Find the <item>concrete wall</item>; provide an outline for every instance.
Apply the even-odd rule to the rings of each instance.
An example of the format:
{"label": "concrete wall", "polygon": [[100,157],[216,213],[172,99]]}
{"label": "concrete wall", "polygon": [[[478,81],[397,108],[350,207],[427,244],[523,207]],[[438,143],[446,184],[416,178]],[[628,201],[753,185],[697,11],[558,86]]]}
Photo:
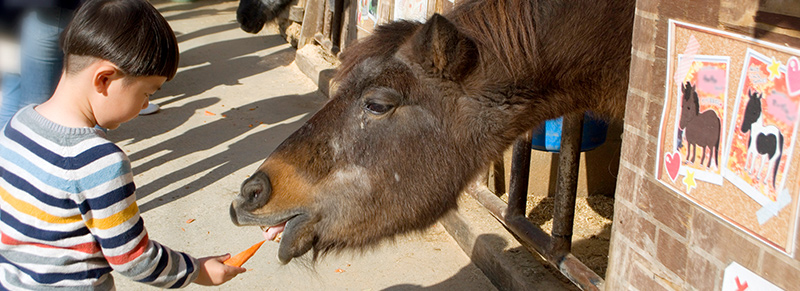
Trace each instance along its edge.
{"label": "concrete wall", "polygon": [[673,19],[721,30],[737,33],[796,48],[800,42],[800,34],[797,29],[800,5],[795,1],[766,0],[758,1],[727,0],[638,0],[634,31],[630,84],[623,137],[622,154],[617,185],[609,267],[606,278],[606,290],[719,290],[722,285],[723,269],[734,261],[786,290],[796,290],[800,284],[800,260],[789,257],[735,228],[665,187],[654,178],[656,147],[665,89],[668,20]]}

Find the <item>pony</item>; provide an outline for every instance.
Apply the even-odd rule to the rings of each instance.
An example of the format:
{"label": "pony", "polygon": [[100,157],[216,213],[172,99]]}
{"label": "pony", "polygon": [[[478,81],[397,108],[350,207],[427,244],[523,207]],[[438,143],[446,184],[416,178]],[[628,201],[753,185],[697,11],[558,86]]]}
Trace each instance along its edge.
{"label": "pony", "polygon": [[[749,133],[747,145],[747,158],[745,164],[748,174],[755,177],[756,181],[760,179],[761,173],[765,166],[764,164],[768,161],[768,169],[772,169],[772,187],[775,188],[777,175],[783,151],[784,140],[784,136],[776,126],[764,124],[764,117],[762,113],[762,104],[763,94],[756,91],[748,90],[749,99],[745,107],[743,118],[740,130],[743,134]],[[769,175],[765,172],[765,176],[762,181],[765,185]],[[756,157],[760,157],[760,163],[756,166]]]}
{"label": "pony", "polygon": [[315,260],[324,254],[349,250],[364,250],[400,235],[426,229],[456,207],[459,194],[473,181],[521,135],[546,120],[565,115],[574,116],[590,109],[609,118],[622,118],[628,85],[634,5],[634,0],[462,0],[446,15],[434,14],[426,22],[396,21],[377,27],[370,36],[361,39],[340,53],[341,63],[334,77],[336,88],[328,102],[303,125],[280,144],[242,185],[240,192],[230,204],[230,216],[234,225],[259,225],[271,235],[283,232],[277,257],[284,264],[311,251]]}
{"label": "pony", "polygon": [[718,156],[719,144],[720,146],[721,123],[720,119],[715,111],[710,109],[699,113],[699,98],[696,90],[696,86],[690,82],[686,82],[682,87],[682,96],[681,113],[679,123],[679,139],[680,137],[680,131],[684,133],[688,147],[687,152],[686,161],[694,164],[696,157],[696,149],[699,145],[703,150],[700,164],[703,165],[706,155],[706,150],[708,149],[709,159],[706,167],[710,168],[713,159],[714,164],[719,168]]}
{"label": "pony", "polygon": [[292,0],[240,0],[237,10],[236,18],[242,30],[246,32],[255,34],[262,30],[265,24],[273,20],[284,10],[288,7]]}

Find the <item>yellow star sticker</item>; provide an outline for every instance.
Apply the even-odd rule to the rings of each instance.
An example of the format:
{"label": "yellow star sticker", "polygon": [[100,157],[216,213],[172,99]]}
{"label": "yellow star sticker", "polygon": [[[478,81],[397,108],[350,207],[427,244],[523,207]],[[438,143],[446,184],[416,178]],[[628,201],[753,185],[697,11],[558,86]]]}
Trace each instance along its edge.
{"label": "yellow star sticker", "polygon": [[768,79],[772,80],[775,78],[780,77],[780,73],[779,69],[781,65],[780,61],[775,60],[774,56],[772,59],[772,63],[767,67],[770,74]]}
{"label": "yellow star sticker", "polygon": [[686,189],[687,194],[692,190],[690,189],[696,188],[697,185],[694,176],[695,172],[690,170],[686,170],[686,175],[682,181],[687,187],[687,191]]}

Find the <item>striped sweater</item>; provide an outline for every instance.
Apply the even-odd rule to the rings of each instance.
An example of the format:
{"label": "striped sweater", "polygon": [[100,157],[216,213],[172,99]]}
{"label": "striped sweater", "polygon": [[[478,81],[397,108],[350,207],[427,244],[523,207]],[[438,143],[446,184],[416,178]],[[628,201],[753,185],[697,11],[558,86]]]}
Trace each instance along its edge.
{"label": "striped sweater", "polygon": [[106,139],[102,131],[92,128],[68,128],[49,121],[28,106],[15,115],[0,135],[0,239],[0,289],[25,289],[114,290],[112,270],[137,281],[165,288],[175,288],[189,285],[197,276],[197,260],[189,255],[171,250],[149,239],[137,206],[132,172],[129,159],[116,145]]}

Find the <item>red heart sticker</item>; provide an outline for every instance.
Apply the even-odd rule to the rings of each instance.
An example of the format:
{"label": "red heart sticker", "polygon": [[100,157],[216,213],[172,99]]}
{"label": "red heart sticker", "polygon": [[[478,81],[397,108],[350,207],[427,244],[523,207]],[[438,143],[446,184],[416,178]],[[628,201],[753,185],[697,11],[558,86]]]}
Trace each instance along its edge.
{"label": "red heart sticker", "polygon": [[800,61],[797,57],[793,56],[788,61],[787,65],[786,84],[788,93],[792,96],[800,94]]}
{"label": "red heart sticker", "polygon": [[679,152],[675,152],[674,154],[666,153],[664,159],[665,167],[672,181],[675,182],[678,175],[679,170],[681,166],[681,157]]}

